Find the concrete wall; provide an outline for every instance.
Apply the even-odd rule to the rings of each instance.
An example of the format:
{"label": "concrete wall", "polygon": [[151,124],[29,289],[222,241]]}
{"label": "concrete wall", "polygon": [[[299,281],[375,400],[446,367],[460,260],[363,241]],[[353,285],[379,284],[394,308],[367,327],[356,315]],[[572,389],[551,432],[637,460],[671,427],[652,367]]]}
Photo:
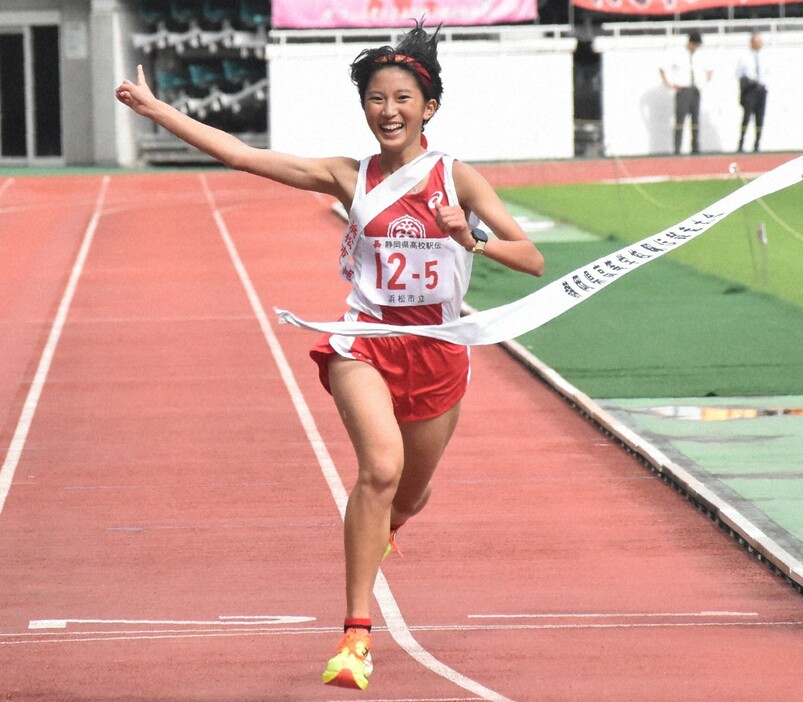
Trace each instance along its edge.
{"label": "concrete wall", "polygon": [[[517,160],[572,157],[574,153],[572,69],[572,54],[576,43],[574,39],[545,37],[530,27],[532,33],[520,32],[515,40],[453,40],[440,42],[439,50],[444,86],[443,105],[426,129],[429,146],[468,161]],[[268,46],[270,83],[269,112],[270,146],[277,150],[308,156],[348,155],[358,158],[376,151],[376,143],[366,125],[355,86],[350,81],[348,67],[362,48],[377,45],[377,41],[319,44],[280,43]]]}
{"label": "concrete wall", "polygon": [[92,45],[90,34],[90,0],[78,0],[74,2],[62,2],[62,20],[60,33],[62,69],[62,115],[63,155],[67,165],[92,164],[94,160],[92,105],[93,101],[92,68],[96,50]]}
{"label": "concrete wall", "polygon": [[[0,4],[0,28],[9,29],[13,32],[28,29],[35,26],[62,26],[64,16],[62,0],[3,0]],[[45,110],[61,109],[62,125],[74,112],[74,105],[82,102],[86,105],[88,93],[80,88],[74,94],[64,90],[64,76],[71,74],[70,67],[65,66],[63,37],[60,31],[60,46],[61,58],[59,66],[54,66],[52,70],[61,70],[61,93],[49,97],[54,104],[38,107]],[[31,88],[32,81],[26,87],[26,108],[28,121],[32,119],[31,105],[34,98]],[[61,163],[62,159],[51,157],[39,159],[40,161]],[[79,139],[71,148],[76,148],[80,151],[82,146]],[[29,121],[28,138],[32,136],[32,122]],[[63,134],[62,141],[62,149],[65,150],[67,139]],[[22,162],[31,162],[34,156],[30,155]],[[11,158],[12,162],[17,162],[19,158]],[[74,18],[76,14],[72,13],[70,17]],[[76,5],[86,4],[78,2]],[[32,57],[28,56],[28,62]]]}
{"label": "concrete wall", "polygon": [[[630,156],[669,153],[673,151],[674,94],[662,85],[659,72],[670,52],[686,43],[686,36],[639,36],[597,37],[594,48],[602,54],[602,105],[605,152],[606,156]],[[770,63],[771,69],[768,78],[768,102],[761,147],[765,151],[803,150],[803,32],[784,31],[764,34],[763,64]],[[737,149],[742,114],[735,71],[739,55],[748,47],[749,31],[724,34],[703,34],[704,43],[696,56],[706,55],[714,70],[712,81],[701,91],[700,146],[702,152],[731,152]],[[687,121],[682,151],[689,152],[690,139]],[[745,143],[752,149],[754,131],[751,124]]]}
{"label": "concrete wall", "polygon": [[91,80],[93,93],[92,112],[92,128],[94,162],[101,165],[113,165],[134,166],[138,160],[136,137],[138,117],[114,98],[113,90],[125,77],[135,80],[135,70],[137,59],[130,38],[135,26],[129,4],[125,4],[117,0],[92,0],[91,31],[92,42],[96,55],[103,55],[103,60],[92,61]]}
{"label": "concrete wall", "polygon": [[[129,75],[134,53],[130,50],[131,4],[120,0],[3,0],[0,4],[0,27],[28,27],[36,25],[55,25],[59,27],[60,66],[52,68],[60,70],[61,93],[51,97],[61,105],[62,155],[61,159],[28,157],[27,163],[39,165],[55,162],[72,165],[135,163],[136,151],[128,115],[115,107],[113,89],[123,74]],[[54,109],[49,104],[37,109]]]}
{"label": "concrete wall", "polygon": [[[445,90],[442,108],[426,129],[430,146],[469,161],[492,161],[567,158],[574,157],[573,56],[576,40],[535,25],[449,35],[439,44]],[[143,58],[133,48],[131,38],[137,24],[133,0],[1,0],[0,26],[58,25],[60,29],[61,93],[53,96],[62,110],[63,158],[65,164],[135,165],[138,159],[136,136],[150,127],[114,100],[113,89],[123,77],[133,77],[136,63]],[[273,32],[267,53],[269,78],[269,144],[274,149],[310,156],[337,155],[362,156],[375,152],[376,144],[366,125],[357,94],[348,76],[348,66],[363,47],[393,42],[398,38],[379,30],[361,35],[336,33],[312,44],[291,32]],[[685,44],[685,35],[655,35],[602,36],[595,39],[595,49],[602,54],[602,99],[604,150],[606,156],[634,156],[672,152],[673,94],[662,86],[658,71],[670,51]],[[766,31],[763,55],[770,64],[768,108],[761,149],[769,151],[803,150],[803,30]],[[741,117],[735,68],[739,54],[748,46],[748,29],[704,33],[703,51],[715,70],[712,82],[702,91],[701,148],[708,152],[731,152],[737,147]],[[684,152],[689,148],[688,128],[684,140]],[[745,143],[752,145],[752,126]]]}
{"label": "concrete wall", "polygon": [[[537,26],[479,29],[476,33],[461,29],[462,39],[449,35],[440,44],[445,90],[443,106],[426,131],[432,147],[446,151],[466,160],[481,161],[571,158],[574,153],[572,62],[575,40]],[[113,89],[123,77],[134,77],[135,64],[144,58],[132,46],[132,33],[137,29],[134,0],[1,0],[0,25],[14,22],[18,26],[43,23],[59,25],[61,94],[52,98],[61,102],[63,156],[59,161],[67,165],[136,165],[139,159],[137,137],[153,129],[114,100]],[[348,31],[311,43],[307,32],[303,42],[293,42],[291,33],[275,32],[268,51],[269,93],[269,144],[273,148],[303,155],[341,154],[361,157],[377,148],[366,125],[356,92],[348,77],[348,66],[362,48],[379,44],[384,30],[373,30],[364,36],[348,36]]]}

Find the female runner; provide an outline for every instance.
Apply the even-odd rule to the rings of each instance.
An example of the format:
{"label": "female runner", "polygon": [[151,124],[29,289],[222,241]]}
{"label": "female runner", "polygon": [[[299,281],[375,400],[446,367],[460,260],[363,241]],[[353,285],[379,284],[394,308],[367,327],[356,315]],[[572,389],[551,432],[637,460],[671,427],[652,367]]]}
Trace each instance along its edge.
{"label": "female runner", "polygon": [[[414,335],[378,338],[325,336],[311,349],[324,387],[331,393],[356,453],[359,474],[348,500],[344,528],[346,587],[345,633],[322,675],[326,684],[365,690],[373,668],[370,655],[372,591],[381,561],[394,546],[397,529],[424,507],[431,493],[431,479],[456,425],[470,371],[467,347]],[[485,179],[474,168],[444,155],[429,153],[429,170],[409,189],[386,196],[384,208],[366,223],[353,218],[344,237],[341,271],[352,283],[345,319],[408,325],[442,323],[457,319],[468,283],[473,255],[482,254],[514,270],[541,276],[545,262]],[[306,158],[248,146],[234,136],[199,122],[154,97],[138,65],[136,83],[126,80],[116,89],[117,100],[229,167],[258,175],[296,188],[333,195],[349,210],[359,202],[368,202],[370,193],[399,170],[408,170],[428,153],[422,131],[440,106],[442,91],[437,49],[438,29],[430,36],[419,23],[394,47],[387,46],[363,51],[351,66],[351,77],[357,87],[367,123],[378,142],[379,153],[362,161],[344,157]],[[479,219],[496,235],[490,238],[473,224]]]}

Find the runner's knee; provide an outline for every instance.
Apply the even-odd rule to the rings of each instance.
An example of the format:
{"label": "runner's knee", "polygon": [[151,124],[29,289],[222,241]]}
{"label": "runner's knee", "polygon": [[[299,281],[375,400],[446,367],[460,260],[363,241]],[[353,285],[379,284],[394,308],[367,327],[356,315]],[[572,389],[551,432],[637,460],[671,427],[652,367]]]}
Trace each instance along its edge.
{"label": "runner's knee", "polygon": [[366,465],[362,465],[359,470],[358,483],[362,489],[368,490],[375,494],[385,496],[389,503],[392,500],[398,486],[401,475],[401,462],[390,459],[375,459]]}

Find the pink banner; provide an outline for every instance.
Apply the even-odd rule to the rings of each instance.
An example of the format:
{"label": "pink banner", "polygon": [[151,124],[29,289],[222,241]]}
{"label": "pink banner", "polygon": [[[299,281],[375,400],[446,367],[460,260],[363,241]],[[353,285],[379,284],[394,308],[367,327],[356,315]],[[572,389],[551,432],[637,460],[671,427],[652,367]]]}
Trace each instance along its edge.
{"label": "pink banner", "polygon": [[425,17],[426,26],[435,26],[441,23],[447,26],[487,25],[526,22],[533,22],[537,16],[535,0],[424,0],[272,0],[272,24],[274,28],[281,29],[396,27],[412,27],[412,20]]}
{"label": "pink banner", "polygon": [[639,15],[671,15],[716,8],[743,8],[747,7],[801,3],[803,0],[570,0],[574,5],[580,8],[600,12],[609,13]]}

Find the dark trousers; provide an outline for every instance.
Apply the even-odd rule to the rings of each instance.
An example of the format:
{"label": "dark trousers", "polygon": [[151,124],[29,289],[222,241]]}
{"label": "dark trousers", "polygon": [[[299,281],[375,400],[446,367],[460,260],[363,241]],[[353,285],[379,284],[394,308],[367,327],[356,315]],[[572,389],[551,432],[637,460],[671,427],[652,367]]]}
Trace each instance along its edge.
{"label": "dark trousers", "polygon": [[750,85],[742,84],[742,89],[740,102],[743,108],[743,116],[740,133],[740,137],[738,150],[742,152],[746,129],[753,117],[755,121],[755,135],[754,150],[758,151],[763,127],[766,104],[767,92],[765,87],[757,83]]}
{"label": "dark trousers", "polygon": [[674,152],[677,155],[680,151],[684,124],[686,117],[690,115],[691,127],[691,145],[693,153],[699,153],[699,122],[700,100],[700,90],[696,87],[685,87],[677,89],[675,100]]}

